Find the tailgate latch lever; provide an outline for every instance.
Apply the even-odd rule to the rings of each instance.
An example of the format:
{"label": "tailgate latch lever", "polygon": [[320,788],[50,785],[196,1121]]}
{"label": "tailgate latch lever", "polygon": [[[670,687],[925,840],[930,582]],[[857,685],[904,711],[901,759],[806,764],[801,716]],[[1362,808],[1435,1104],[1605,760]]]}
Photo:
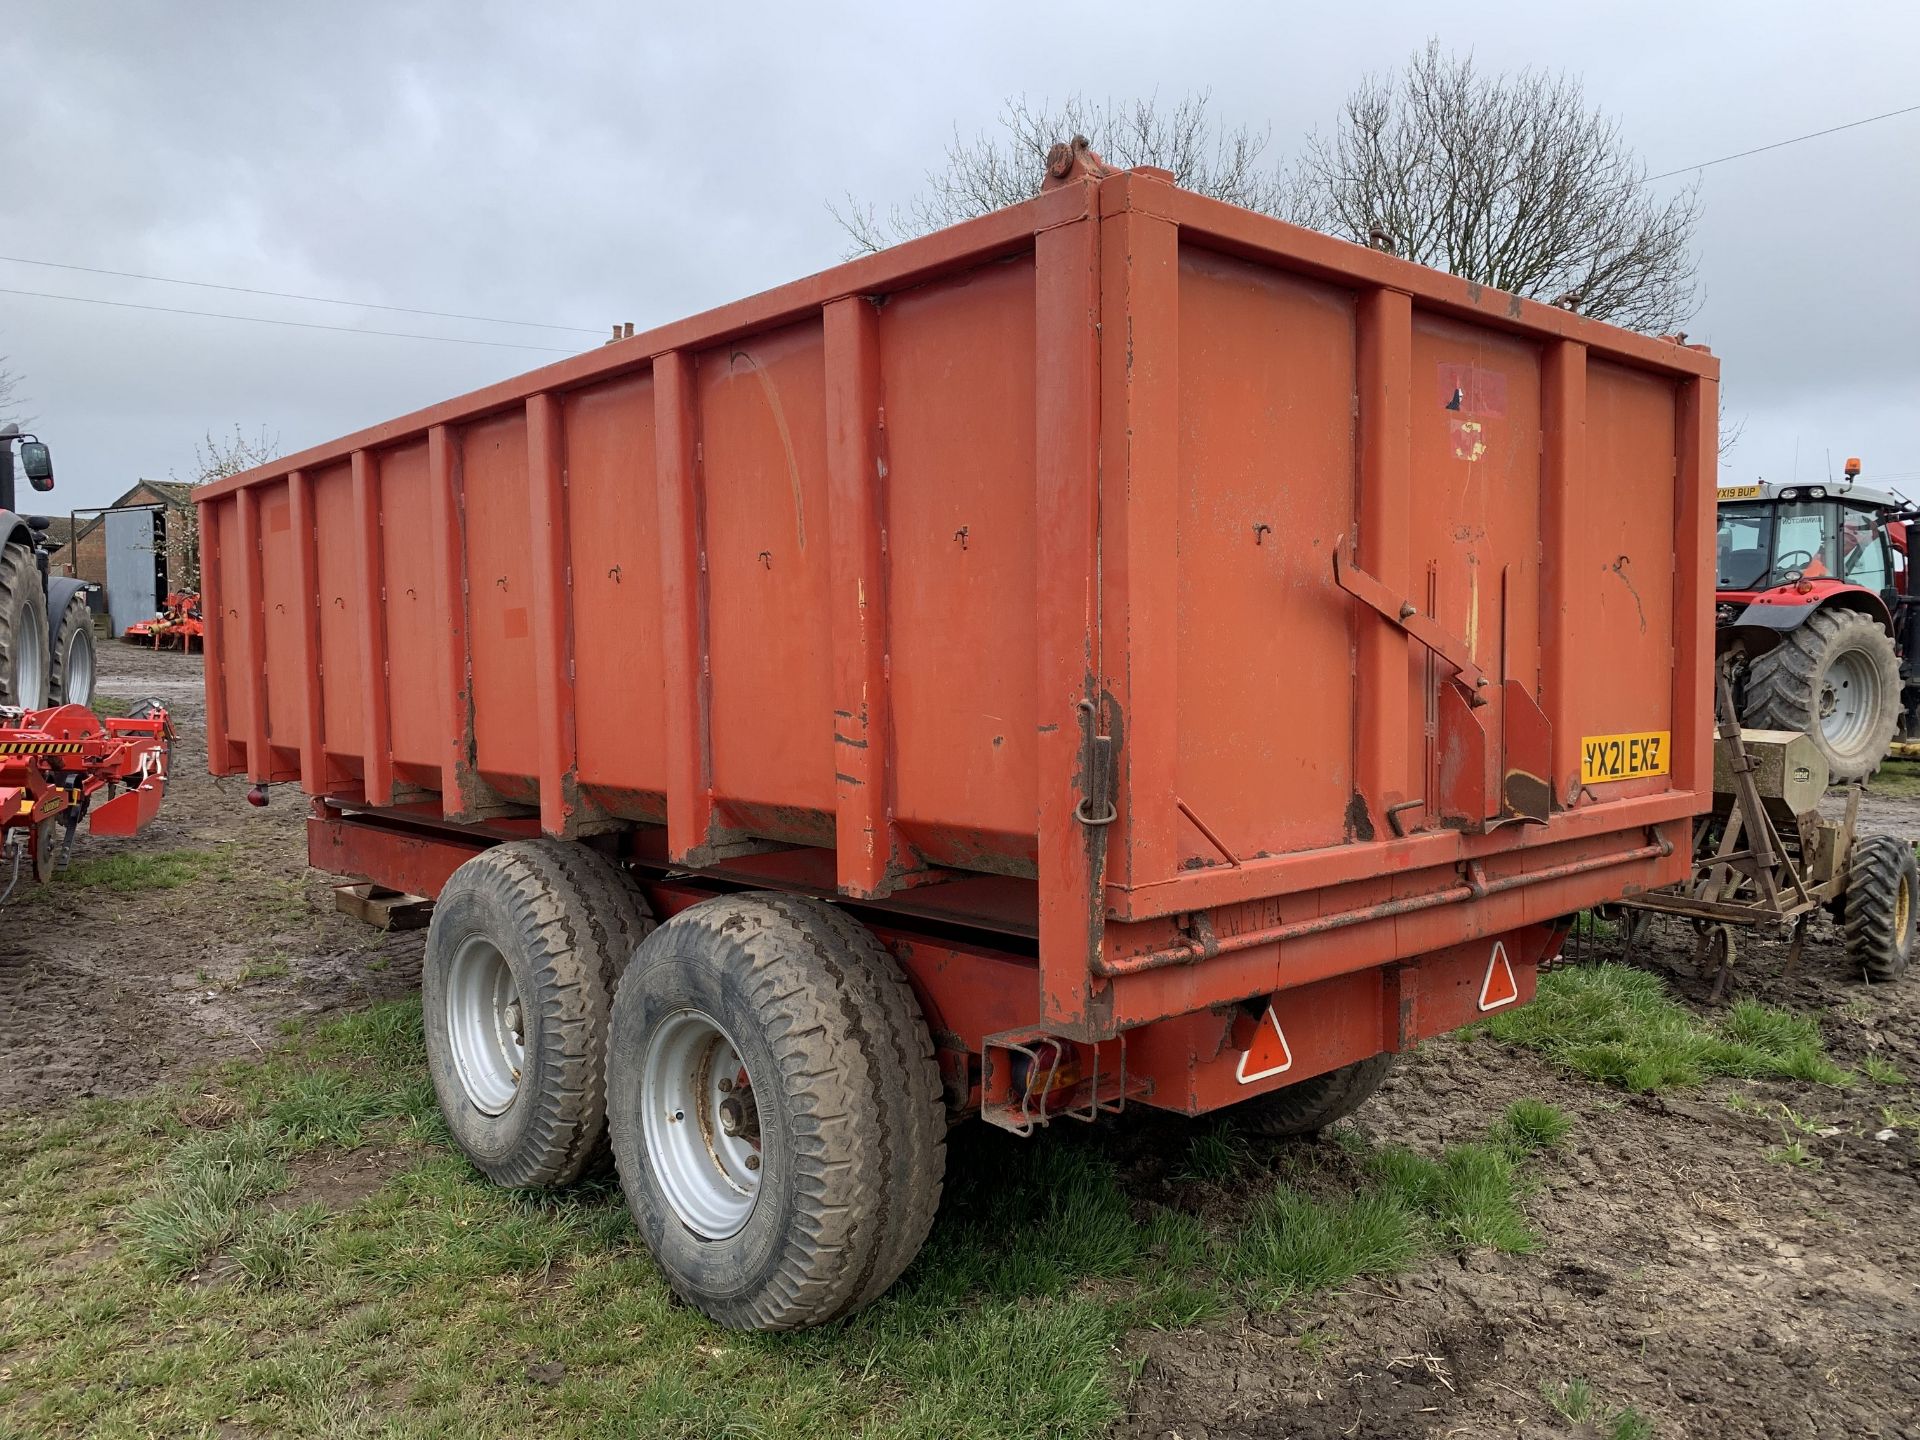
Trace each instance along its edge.
{"label": "tailgate latch lever", "polygon": [[1383,582],[1344,557],[1344,537],[1335,545],[1333,555],[1334,578],[1337,585],[1455,668],[1458,681],[1466,692],[1471,706],[1485,706],[1491,698],[1492,681],[1473,661],[1465,642],[1439,626],[1431,617],[1422,614],[1412,601],[1396,595]]}

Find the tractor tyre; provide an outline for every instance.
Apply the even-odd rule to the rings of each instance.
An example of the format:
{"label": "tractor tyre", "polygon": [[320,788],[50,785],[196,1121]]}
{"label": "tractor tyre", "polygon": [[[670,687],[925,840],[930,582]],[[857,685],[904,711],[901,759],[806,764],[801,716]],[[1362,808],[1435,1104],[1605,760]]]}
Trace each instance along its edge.
{"label": "tractor tyre", "polygon": [[426,1052],[440,1108],[455,1142],[476,1168],[497,1184],[517,1188],[558,1187],[574,1182],[605,1155],[605,1054],[610,997],[620,972],[650,928],[650,916],[635,883],[618,866],[580,843],[544,839],[507,843],[488,849],[456,869],[436,902],[423,962],[422,995]]}
{"label": "tractor tyre", "polygon": [[43,583],[31,549],[21,544],[0,544],[0,704],[34,711],[47,705],[49,632]]}
{"label": "tractor tyre", "polygon": [[1233,1108],[1231,1115],[1245,1130],[1266,1139],[1283,1139],[1314,1133],[1351,1114],[1379,1088],[1393,1067],[1396,1055],[1384,1053],[1246,1100]]}
{"label": "tractor tyre", "polygon": [[1776,645],[1748,663],[1744,723],[1757,728],[1807,732],[1827,759],[1833,783],[1864,779],[1876,770],[1888,754],[1900,712],[1901,683],[1897,656],[1889,633],[1873,617],[1854,610],[1828,609],[1817,612],[1797,629],[1783,634]]}
{"label": "tractor tyre", "polygon": [[1897,837],[1877,834],[1856,840],[1849,863],[1843,931],[1849,960],[1869,982],[1888,983],[1897,980],[1907,969],[1915,947],[1916,900],[1920,898],[1920,872],[1912,843]]}
{"label": "tractor tyre", "polygon": [[96,644],[91,610],[83,592],[71,597],[53,629],[48,691],[49,703],[91,706],[96,672]]}
{"label": "tractor tyre", "polygon": [[634,1220],[670,1284],[688,1303],[722,1325],[745,1330],[784,1330],[827,1323],[879,1297],[909,1265],[929,1233],[943,1184],[946,1119],[932,1036],[906,975],[872,933],[822,902],[765,893],[712,898],[682,912],[653,932],[621,978],[611,1022],[608,1112],[617,1169]]}

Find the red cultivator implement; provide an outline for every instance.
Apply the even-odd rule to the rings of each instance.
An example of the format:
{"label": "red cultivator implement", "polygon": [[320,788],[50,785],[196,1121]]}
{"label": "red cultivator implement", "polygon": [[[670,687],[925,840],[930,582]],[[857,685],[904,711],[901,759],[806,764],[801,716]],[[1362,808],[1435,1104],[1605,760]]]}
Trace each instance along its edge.
{"label": "red cultivator implement", "polygon": [[172,592],[167,597],[163,610],[151,620],[133,623],[124,629],[121,638],[128,643],[149,645],[153,649],[176,648],[189,654],[204,647],[205,628],[202,618],[200,593],[196,592]]}
{"label": "red cultivator implement", "polygon": [[6,874],[0,902],[10,898],[20,879],[23,862],[30,861],[34,880],[50,880],[58,854],[68,848],[81,819],[88,819],[93,833],[111,836],[131,836],[153,819],[164,795],[172,734],[165,708],[150,699],[129,716],[101,719],[79,704],[34,711],[0,708],[0,874]]}

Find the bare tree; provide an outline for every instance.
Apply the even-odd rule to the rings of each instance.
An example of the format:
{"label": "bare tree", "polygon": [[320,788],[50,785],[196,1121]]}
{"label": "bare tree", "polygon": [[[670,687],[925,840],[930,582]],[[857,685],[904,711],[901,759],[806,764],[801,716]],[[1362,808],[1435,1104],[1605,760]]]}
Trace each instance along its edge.
{"label": "bare tree", "polygon": [[847,195],[844,206],[827,206],[852,241],[849,256],[861,254],[1032,198],[1039,193],[1048,151],[1053,144],[1083,134],[1103,157],[1119,167],[1154,166],[1170,170],[1180,186],[1252,209],[1277,213],[1285,193],[1279,171],[1261,164],[1271,133],[1245,126],[1225,128],[1211,115],[1209,92],[1191,93],[1168,110],[1155,98],[1095,101],[1076,93],[1060,103],[1013,98],[1003,103],[998,132],[981,132],[967,140],[956,126],[942,165],[927,172],[925,192],[881,218],[872,204]]}
{"label": "bare tree", "polygon": [[[241,473],[276,458],[280,453],[278,435],[271,435],[264,425],[250,437],[236,421],[231,438],[216,439],[210,430],[195,446],[194,471],[186,478],[170,470],[173,483],[187,485],[191,490]],[[197,506],[189,503],[184,512],[170,519],[167,545],[169,573],[178,577],[178,589],[198,590],[200,549]]]}
{"label": "bare tree", "polygon": [[1312,133],[1288,183],[1284,213],[1304,224],[1363,243],[1385,244],[1406,257],[1511,293],[1565,304],[1595,318],[1658,334],[1676,329],[1695,309],[1693,237],[1700,207],[1697,184],[1661,201],[1647,189],[1645,166],[1623,139],[1619,123],[1588,104],[1579,79],[1534,69],[1490,76],[1431,41],[1397,74],[1369,76],[1351,93],[1332,134]]}

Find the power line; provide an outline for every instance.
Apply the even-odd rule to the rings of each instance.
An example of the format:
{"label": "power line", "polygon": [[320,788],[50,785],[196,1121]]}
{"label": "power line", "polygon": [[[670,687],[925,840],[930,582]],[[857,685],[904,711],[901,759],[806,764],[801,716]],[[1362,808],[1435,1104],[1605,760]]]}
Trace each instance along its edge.
{"label": "power line", "polygon": [[1716,158],[1649,177],[1649,183],[1795,144],[1895,117],[1920,111],[1920,103],[1862,119]]}
{"label": "power line", "polygon": [[601,333],[598,329],[467,314],[262,289],[34,259],[23,257],[0,256],[0,261],[84,273],[188,286],[236,293],[385,311],[429,317],[594,334]]}
{"label": "power line", "polygon": [[24,296],[172,314],[329,331],[354,335],[400,338],[567,354],[579,353],[572,349],[491,340],[366,329],[313,322],[233,314],[175,307],[167,307],[91,297],[83,297],[0,287],[0,294]]}

